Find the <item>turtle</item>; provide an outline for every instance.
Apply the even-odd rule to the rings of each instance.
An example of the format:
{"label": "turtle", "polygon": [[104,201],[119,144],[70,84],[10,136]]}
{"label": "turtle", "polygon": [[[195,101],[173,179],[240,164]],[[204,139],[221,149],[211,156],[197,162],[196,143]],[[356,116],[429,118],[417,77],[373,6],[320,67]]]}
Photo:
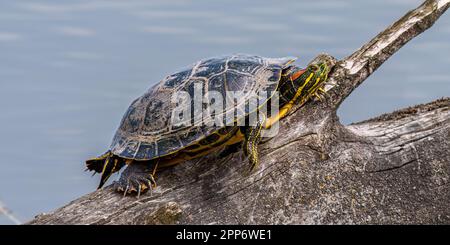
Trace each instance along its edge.
{"label": "turtle", "polygon": [[[304,69],[293,64],[297,58],[293,57],[269,58],[246,54],[234,54],[201,60],[166,77],[146,91],[143,95],[133,101],[125,113],[106,153],[86,161],[87,170],[102,174],[98,189],[102,187],[111,175],[126,166],[119,179],[113,183],[115,189],[122,193],[140,193],[156,187],[155,174],[161,170],[179,163],[204,156],[213,152],[218,152],[221,158],[242,149],[249,162],[251,171],[258,165],[258,145],[261,141],[261,131],[270,128],[281,119],[306,102],[313,96],[320,96],[329,72],[335,63],[334,57],[323,54],[319,55]],[[196,92],[205,94],[212,91],[218,92],[222,97],[224,103],[230,100],[229,92],[238,92],[240,96],[231,99],[236,103],[226,103],[223,110],[214,111],[214,117],[206,117],[194,107]],[[180,104],[187,105],[188,109],[180,112],[190,116],[180,124],[174,124],[174,112]],[[277,92],[279,109],[274,115],[261,109],[263,105],[268,105]],[[182,103],[177,104],[173,98],[175,94],[191,97]],[[246,102],[255,101],[256,96],[260,103],[252,107]],[[210,122],[218,118],[222,118],[223,124]],[[253,124],[249,123],[249,117],[256,118]],[[261,99],[260,92],[265,92],[266,96]],[[200,109],[204,109],[203,103],[200,99]]]}

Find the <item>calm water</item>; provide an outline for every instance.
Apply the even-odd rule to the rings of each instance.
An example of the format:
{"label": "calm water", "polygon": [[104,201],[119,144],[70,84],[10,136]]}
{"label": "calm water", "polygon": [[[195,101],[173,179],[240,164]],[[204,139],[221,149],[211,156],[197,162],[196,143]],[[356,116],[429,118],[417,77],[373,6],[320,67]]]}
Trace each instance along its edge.
{"label": "calm water", "polygon": [[[275,57],[292,55],[300,57],[298,64],[304,65],[319,52],[327,52],[339,58],[346,56],[410,9],[419,5],[419,0],[347,1],[322,1],[315,3],[308,1],[257,1],[253,2],[227,1],[154,0],[150,1],[0,1],[0,103],[3,108],[0,114],[0,199],[24,222],[38,213],[51,211],[75,198],[94,190],[99,179],[84,172],[84,160],[105,151],[124,112],[132,100],[166,75],[201,58],[239,52]],[[446,14],[434,27],[399,51],[346,100],[339,113],[343,122],[348,123],[368,118],[384,112],[450,95],[450,15]],[[0,216],[0,224],[12,223],[4,216]]]}

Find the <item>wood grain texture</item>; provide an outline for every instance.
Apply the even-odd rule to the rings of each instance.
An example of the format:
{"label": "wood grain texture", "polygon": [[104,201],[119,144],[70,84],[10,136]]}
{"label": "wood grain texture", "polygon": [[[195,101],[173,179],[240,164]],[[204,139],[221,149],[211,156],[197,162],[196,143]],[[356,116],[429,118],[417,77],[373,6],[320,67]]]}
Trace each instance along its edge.
{"label": "wood grain texture", "polygon": [[159,186],[151,193],[147,193],[139,198],[121,196],[108,187],[81,197],[49,214],[40,214],[28,224],[288,224],[439,223],[450,224],[450,99],[446,98],[387,114],[345,127],[340,122],[335,112],[343,100],[377,68],[407,42],[431,26],[449,6],[450,2],[429,0],[403,17],[350,56],[338,62],[330,75],[329,95],[325,101],[311,101],[281,122],[279,135],[260,146],[261,166],[252,174],[244,174],[248,166],[240,152],[221,160],[214,154],[178,165],[160,174],[157,181]]}

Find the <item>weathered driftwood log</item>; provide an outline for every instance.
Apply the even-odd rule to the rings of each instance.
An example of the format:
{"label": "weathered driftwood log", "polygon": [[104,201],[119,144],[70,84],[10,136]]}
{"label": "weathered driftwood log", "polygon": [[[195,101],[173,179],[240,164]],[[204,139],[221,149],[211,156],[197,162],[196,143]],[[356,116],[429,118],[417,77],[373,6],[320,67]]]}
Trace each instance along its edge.
{"label": "weathered driftwood log", "polygon": [[431,26],[450,5],[450,0],[429,0],[403,17],[353,54],[338,63],[331,74],[330,81],[334,86],[327,86],[329,95],[324,102],[311,101],[281,122],[279,135],[260,146],[262,165],[251,175],[245,174],[247,166],[240,152],[225,159],[219,159],[214,155],[181,164],[158,175],[158,186],[152,193],[146,193],[139,198],[117,194],[109,187],[84,196],[49,214],[38,215],[30,224],[171,224],[175,223],[206,224],[238,223],[249,224],[383,223],[450,223],[450,99],[446,98],[427,104],[401,110],[362,122],[346,126],[340,124],[336,111],[342,101],[380,65],[407,42]]}

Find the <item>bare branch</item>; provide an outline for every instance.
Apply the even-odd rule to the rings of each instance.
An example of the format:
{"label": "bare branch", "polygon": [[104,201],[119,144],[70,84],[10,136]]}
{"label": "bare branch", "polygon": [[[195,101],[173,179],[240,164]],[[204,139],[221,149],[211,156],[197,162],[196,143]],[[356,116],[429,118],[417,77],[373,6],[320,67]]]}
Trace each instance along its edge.
{"label": "bare branch", "polygon": [[329,105],[336,109],[345,98],[391,56],[408,42],[415,37],[431,27],[440,16],[450,7],[450,0],[427,0],[422,5],[408,13],[400,19],[352,54],[339,62],[336,67],[333,74],[329,77],[329,83],[337,86],[331,91],[332,99]]}

